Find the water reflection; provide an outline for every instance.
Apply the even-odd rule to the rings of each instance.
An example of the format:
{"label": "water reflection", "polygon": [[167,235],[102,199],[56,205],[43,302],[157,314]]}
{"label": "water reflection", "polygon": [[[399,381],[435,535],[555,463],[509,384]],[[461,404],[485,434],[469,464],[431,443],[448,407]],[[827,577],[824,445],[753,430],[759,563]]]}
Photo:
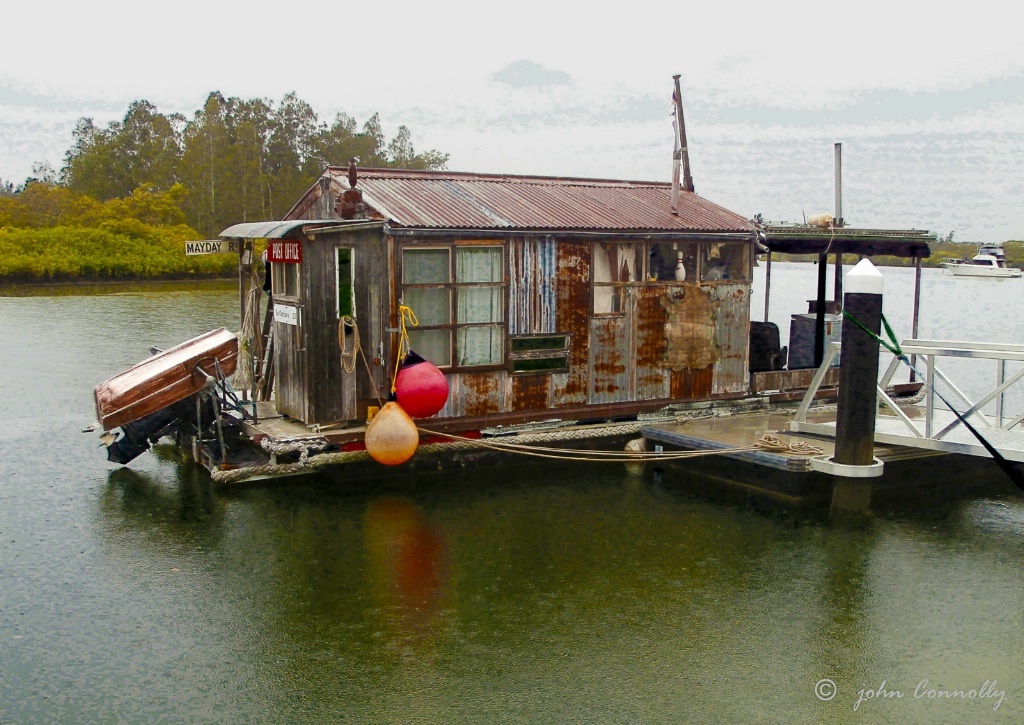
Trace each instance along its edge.
{"label": "water reflection", "polygon": [[447,540],[442,529],[428,521],[421,509],[408,499],[388,497],[370,501],[363,519],[364,542],[368,561],[368,576],[379,607],[384,612],[393,635],[401,642],[415,646],[430,644],[438,639],[439,615],[443,607],[450,605]]}
{"label": "water reflection", "polygon": [[187,554],[199,546],[205,549],[218,546],[224,537],[225,501],[214,493],[210,486],[208,475],[197,466],[184,462],[177,466],[177,474],[170,484],[165,477],[124,467],[109,471],[106,486],[100,499],[100,521],[105,530],[107,545],[129,547],[124,553],[135,555],[148,551],[162,558],[173,552]]}

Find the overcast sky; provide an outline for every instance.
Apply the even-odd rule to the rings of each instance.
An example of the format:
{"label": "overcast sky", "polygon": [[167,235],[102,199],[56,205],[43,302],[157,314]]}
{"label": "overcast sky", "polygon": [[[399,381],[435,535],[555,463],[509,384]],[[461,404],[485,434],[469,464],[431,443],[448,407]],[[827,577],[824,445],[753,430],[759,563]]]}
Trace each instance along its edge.
{"label": "overcast sky", "polygon": [[843,216],[853,226],[924,229],[966,241],[999,241],[1024,238],[1024,38],[1001,4],[985,0],[964,6],[867,0],[842,9],[815,2],[684,4],[639,1],[604,5],[527,0],[501,5],[447,1],[313,4],[184,0],[162,4],[102,0],[92,3],[54,1],[6,8],[0,88],[0,178],[20,184],[37,161],[60,168],[76,119],[87,115],[101,125],[122,118],[131,100],[147,99],[165,113],[193,114],[209,93],[277,101],[292,90],[327,123],[341,110],[362,122],[377,110],[389,136],[403,123],[412,130],[415,149],[448,151],[451,170],[667,181],[671,175],[672,129],[669,113],[673,74],[680,73],[692,170],[697,193],[740,214],[785,222],[834,211],[834,143],[843,143]]}

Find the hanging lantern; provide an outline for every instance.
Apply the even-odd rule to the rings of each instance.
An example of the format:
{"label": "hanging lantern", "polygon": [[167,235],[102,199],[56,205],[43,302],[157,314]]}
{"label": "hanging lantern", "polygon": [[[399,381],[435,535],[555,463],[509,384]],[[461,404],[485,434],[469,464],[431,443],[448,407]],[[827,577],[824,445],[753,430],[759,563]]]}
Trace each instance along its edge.
{"label": "hanging lantern", "polygon": [[405,410],[396,401],[388,401],[367,425],[364,440],[368,454],[378,462],[387,465],[399,465],[412,457],[418,448],[419,438],[416,425]]}
{"label": "hanging lantern", "polygon": [[434,415],[442,409],[447,401],[449,392],[447,380],[443,372],[436,366],[410,350],[403,360],[395,381],[395,396],[407,413],[414,418],[426,418]]}

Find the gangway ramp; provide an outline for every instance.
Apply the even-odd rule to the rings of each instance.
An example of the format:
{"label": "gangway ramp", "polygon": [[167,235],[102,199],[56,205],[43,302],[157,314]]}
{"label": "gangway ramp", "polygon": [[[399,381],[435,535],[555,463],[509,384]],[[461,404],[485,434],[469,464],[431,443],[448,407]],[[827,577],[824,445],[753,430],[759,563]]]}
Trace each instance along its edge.
{"label": "gangway ramp", "polygon": [[[1024,411],[1006,411],[1007,392],[1016,387],[1018,393],[1024,379],[1024,366],[1010,373],[1008,363],[1024,363],[1024,344],[913,339],[903,341],[900,346],[903,356],[914,362],[915,372],[924,374],[923,403],[909,408],[901,407],[885,392],[897,371],[907,366],[898,356],[893,356],[877,387],[880,412],[875,421],[875,441],[882,444],[903,446],[982,457],[991,457],[984,446],[947,405],[954,407],[985,440],[1009,460],[1024,462],[1024,432],[1021,428]],[[963,391],[966,386],[953,379],[940,365],[942,358],[968,358],[991,360],[995,369],[991,387],[979,396],[972,397]],[[839,350],[839,343],[831,342],[822,364],[796,415],[789,425],[791,431],[835,438],[837,422],[810,420],[808,413],[819,380]]]}

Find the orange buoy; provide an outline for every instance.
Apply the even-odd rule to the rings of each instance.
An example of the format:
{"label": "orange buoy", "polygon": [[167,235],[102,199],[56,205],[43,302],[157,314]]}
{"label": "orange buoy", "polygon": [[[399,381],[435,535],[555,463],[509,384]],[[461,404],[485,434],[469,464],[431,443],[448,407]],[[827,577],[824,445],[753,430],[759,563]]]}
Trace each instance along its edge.
{"label": "orange buoy", "polygon": [[414,418],[423,418],[433,416],[443,408],[448,399],[449,389],[445,374],[436,366],[410,350],[403,360],[395,381],[395,396],[407,413]]}
{"label": "orange buoy", "polygon": [[378,462],[387,465],[399,465],[413,456],[418,448],[419,438],[416,426],[409,414],[396,401],[388,401],[367,425],[364,440],[368,454]]}

